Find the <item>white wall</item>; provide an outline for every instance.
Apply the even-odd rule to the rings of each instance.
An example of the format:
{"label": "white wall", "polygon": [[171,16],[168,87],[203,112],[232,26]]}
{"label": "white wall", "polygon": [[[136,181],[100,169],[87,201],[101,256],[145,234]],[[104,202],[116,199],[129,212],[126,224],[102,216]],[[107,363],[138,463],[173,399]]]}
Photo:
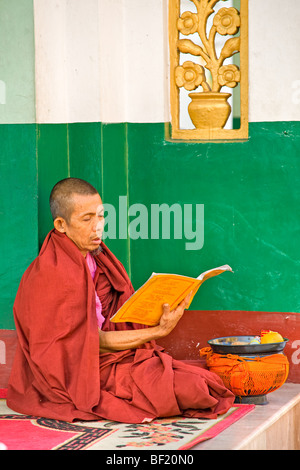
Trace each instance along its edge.
{"label": "white wall", "polygon": [[[167,16],[167,0],[34,0],[36,57],[36,101],[38,122],[84,122],[91,121],[114,122],[169,122],[169,94]],[[300,120],[300,65],[298,47],[300,40],[300,0],[289,0],[283,4],[281,0],[249,0],[249,121],[267,121]]]}
{"label": "white wall", "polygon": [[249,0],[249,121],[287,121],[300,120],[300,54],[299,50],[300,40],[300,0],[288,0],[284,2],[280,0]]}
{"label": "white wall", "polygon": [[101,70],[100,66],[98,18],[98,0],[34,0],[35,37],[36,59],[35,63],[36,75],[36,110],[37,122],[44,123],[69,122],[78,121],[82,122],[100,120],[100,78]]}

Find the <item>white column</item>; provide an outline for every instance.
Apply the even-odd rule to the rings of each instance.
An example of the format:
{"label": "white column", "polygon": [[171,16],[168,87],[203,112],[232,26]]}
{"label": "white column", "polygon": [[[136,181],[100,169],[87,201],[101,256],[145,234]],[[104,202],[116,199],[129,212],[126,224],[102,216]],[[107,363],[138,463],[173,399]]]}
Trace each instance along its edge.
{"label": "white column", "polygon": [[167,0],[98,0],[34,0],[36,57],[36,101],[38,122],[81,122],[90,121],[115,122],[162,122],[169,119],[168,102]]}
{"label": "white column", "polygon": [[300,64],[299,55],[300,33],[300,0],[289,0],[284,3],[280,0],[249,0],[249,121],[257,122],[264,121],[287,121],[300,120]]}
{"label": "white column", "polygon": [[34,0],[35,38],[36,98],[36,106],[37,122],[80,122],[100,120],[100,91],[99,87],[100,79],[99,56],[98,7],[98,0]]}

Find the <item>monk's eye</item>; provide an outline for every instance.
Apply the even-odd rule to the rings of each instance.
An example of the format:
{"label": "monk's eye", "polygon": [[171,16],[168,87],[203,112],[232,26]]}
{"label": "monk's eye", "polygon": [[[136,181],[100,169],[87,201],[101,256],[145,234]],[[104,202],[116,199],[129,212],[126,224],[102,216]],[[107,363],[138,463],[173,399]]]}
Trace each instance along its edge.
{"label": "monk's eye", "polygon": [[90,217],[86,217],[82,219],[83,221],[87,222],[91,220],[91,218]]}

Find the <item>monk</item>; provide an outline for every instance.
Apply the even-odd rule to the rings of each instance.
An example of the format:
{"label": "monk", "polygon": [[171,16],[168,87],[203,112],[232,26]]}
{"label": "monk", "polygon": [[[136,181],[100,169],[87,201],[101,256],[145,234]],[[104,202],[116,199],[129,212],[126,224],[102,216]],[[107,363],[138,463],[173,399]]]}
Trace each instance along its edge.
{"label": "monk", "polygon": [[128,423],[144,423],[159,417],[167,417],[179,415],[198,418],[214,418],[226,412],[232,406],[235,397],[224,385],[219,377],[199,364],[174,359],[155,342],[170,333],[181,318],[188,303],[189,296],[172,312],[167,304],[162,306],[162,315],[158,325],[151,327],[128,323],[112,323],[109,319],[131,295],[134,291],[124,267],[101,240],[104,224],[102,200],[96,189],[82,179],[68,178],[57,183],[51,192],[50,207],[54,222],[54,228],[47,236],[37,257],[26,270],[21,280],[14,304],[14,316],[18,339],[18,344],[8,388],[7,405],[19,413],[67,421],[105,419]]}

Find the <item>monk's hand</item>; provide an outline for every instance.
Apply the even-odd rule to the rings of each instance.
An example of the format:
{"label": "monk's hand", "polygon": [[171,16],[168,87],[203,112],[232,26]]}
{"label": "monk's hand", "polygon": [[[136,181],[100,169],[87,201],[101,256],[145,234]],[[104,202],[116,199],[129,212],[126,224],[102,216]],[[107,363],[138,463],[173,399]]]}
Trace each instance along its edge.
{"label": "monk's hand", "polygon": [[182,316],[186,308],[189,304],[192,295],[192,291],[175,309],[171,311],[169,304],[163,304],[163,313],[160,319],[159,325],[161,332],[161,336],[165,336],[169,334],[175,327]]}

